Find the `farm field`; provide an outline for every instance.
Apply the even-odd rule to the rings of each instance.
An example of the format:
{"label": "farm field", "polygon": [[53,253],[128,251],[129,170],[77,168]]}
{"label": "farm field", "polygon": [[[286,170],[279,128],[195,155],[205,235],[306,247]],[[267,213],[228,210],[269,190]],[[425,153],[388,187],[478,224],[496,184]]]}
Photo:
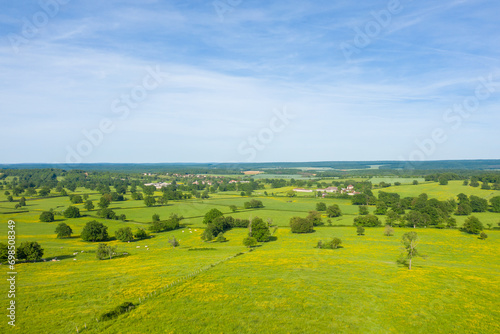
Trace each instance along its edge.
{"label": "farm field", "polygon": [[[347,199],[325,199],[302,196],[292,197],[252,196],[265,204],[262,209],[244,209],[242,204],[250,199],[235,192],[211,193],[209,199],[170,201],[165,206],[145,207],[143,201],[130,200],[112,203],[110,209],[127,216],[126,222],[98,218],[77,203],[84,217],[72,219],[57,216],[54,223],[39,222],[40,213],[52,208],[59,212],[70,205],[69,197],[27,198],[26,212],[1,214],[0,242],[6,242],[7,229],[5,222],[10,219],[16,222],[17,243],[35,240],[43,246],[45,262],[17,264],[17,322],[13,332],[26,333],[99,333],[133,333],[156,332],[179,333],[429,333],[500,333],[498,303],[500,284],[499,230],[488,230],[488,239],[482,240],[454,229],[415,228],[420,238],[419,250],[426,255],[426,259],[416,259],[412,271],[396,263],[400,250],[402,234],[415,229],[395,228],[394,237],[383,236],[383,228],[366,228],[365,236],[357,236],[353,221],[359,210]],[[147,228],[155,212],[165,219],[172,213],[185,216],[180,230],[152,234],[150,239],[126,243],[115,240],[107,243],[118,248],[119,257],[101,261],[95,258],[96,243],[83,242],[79,236],[86,222],[96,219],[106,225],[111,236],[121,227]],[[225,233],[227,243],[203,242],[200,237],[205,226],[202,222],[204,214],[214,208],[236,218],[270,218],[278,227],[273,241],[262,243],[251,251],[241,243],[249,231],[237,227]],[[462,186],[460,181],[451,181],[447,187],[432,183],[384,188],[385,192],[398,192],[403,197],[427,193],[430,198],[449,199],[461,192],[487,198],[500,195],[500,191],[486,190]],[[292,234],[288,226],[291,217],[308,215],[318,202],[339,205],[344,215],[330,221],[344,227],[320,226],[311,234]],[[133,302],[137,308],[112,320],[97,323],[96,318],[125,302]],[[343,248],[332,250],[315,248],[317,241],[341,237]],[[74,237],[67,239],[57,239],[54,230],[60,221],[72,226]],[[500,213],[474,213],[484,224],[500,222]],[[102,195],[79,187],[75,194],[89,194],[89,199],[97,202]],[[2,191],[0,195],[0,208],[15,211]],[[180,247],[172,248],[168,241],[173,235],[180,241]],[[283,195],[290,187],[265,190]],[[7,281],[1,281],[0,290],[8,291]],[[460,227],[467,217],[455,216]],[[6,332],[6,322],[0,322],[0,332]],[[231,212],[229,205],[236,205],[238,212]]]}

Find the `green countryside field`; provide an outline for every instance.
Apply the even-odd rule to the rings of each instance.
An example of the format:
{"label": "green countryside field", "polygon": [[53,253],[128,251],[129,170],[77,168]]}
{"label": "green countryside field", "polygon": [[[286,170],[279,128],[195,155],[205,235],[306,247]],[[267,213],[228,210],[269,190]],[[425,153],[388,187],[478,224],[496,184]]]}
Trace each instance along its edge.
{"label": "green countryside field", "polygon": [[[262,201],[264,207],[259,209],[243,209],[249,198],[236,191],[214,192],[206,199],[196,198],[174,201],[162,206],[146,207],[143,201],[130,199],[111,203],[110,209],[127,217],[126,221],[97,218],[95,210],[86,211],[81,204],[76,204],[84,217],[66,218],[56,214],[56,222],[39,222],[40,213],[53,209],[61,212],[71,204],[68,196],[27,197],[27,204],[16,212],[2,190],[0,196],[1,221],[0,242],[7,243],[7,220],[16,222],[17,245],[25,241],[37,241],[44,249],[43,262],[16,264],[16,326],[8,331],[23,333],[413,333],[500,333],[500,317],[498,298],[500,294],[500,229],[486,230],[488,237],[485,241],[456,229],[419,228],[415,229],[394,227],[394,236],[384,236],[384,227],[366,228],[365,236],[358,236],[353,223],[358,214],[358,206],[352,205],[350,199],[314,197],[310,194],[297,194],[294,198],[285,196],[293,187],[257,189],[250,198]],[[106,243],[117,247],[117,256],[110,260],[96,260],[96,243],[83,241],[79,236],[88,220],[96,220],[107,225],[110,237],[121,227],[148,228],[154,213],[166,220],[172,213],[182,215],[181,227],[173,231],[150,234],[151,238],[129,242],[113,240]],[[200,238],[206,226],[202,223],[205,213],[214,208],[229,216],[242,219],[269,218],[277,227],[270,241],[249,249],[241,242],[248,234],[247,228],[232,228],[224,234],[228,242],[205,242]],[[386,192],[396,192],[405,197],[427,193],[430,199],[448,200],[461,193],[489,199],[500,195],[500,191],[467,187],[457,180],[445,185],[419,180],[418,186],[405,181],[402,185],[381,189]],[[343,215],[307,234],[292,234],[289,227],[290,217],[307,215],[319,202],[340,205]],[[419,249],[427,258],[415,258],[412,271],[396,262],[400,253],[402,234],[415,230],[420,238]],[[135,308],[111,320],[98,322],[99,315],[112,310],[124,302],[132,302]],[[315,249],[318,240],[340,237],[343,247],[338,249]],[[483,223],[498,227],[500,214],[491,212],[473,213]],[[62,221],[73,228],[73,237],[65,239],[56,239],[55,228]],[[79,186],[72,194],[88,194],[91,201],[98,202],[102,194]],[[174,235],[181,245],[174,249],[168,241]],[[7,280],[1,280],[0,291],[8,291]],[[1,321],[0,332],[7,333],[7,321]],[[455,216],[459,228],[467,216]],[[323,213],[322,218],[325,223],[330,219]],[[3,292],[3,305],[9,301]],[[238,211],[232,212],[230,205],[235,205]],[[375,197],[382,190],[373,189]],[[5,277],[8,268],[2,264]],[[382,178],[378,182],[394,180]]]}

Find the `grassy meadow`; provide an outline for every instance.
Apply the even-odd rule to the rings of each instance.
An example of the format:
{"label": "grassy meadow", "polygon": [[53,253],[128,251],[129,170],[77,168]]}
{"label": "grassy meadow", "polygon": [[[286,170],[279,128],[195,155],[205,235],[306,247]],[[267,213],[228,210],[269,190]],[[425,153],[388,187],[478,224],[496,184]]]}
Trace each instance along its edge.
{"label": "grassy meadow", "polygon": [[[352,224],[359,208],[342,199],[320,199],[300,195],[295,198],[255,196],[265,204],[263,209],[243,210],[243,203],[250,199],[233,192],[210,194],[211,198],[169,202],[166,206],[148,208],[140,201],[113,202],[110,207],[118,214],[126,214],[127,222],[95,218],[95,211],[87,211],[78,205],[84,217],[76,219],[66,219],[59,215],[53,223],[38,222],[40,213],[52,208],[59,212],[70,204],[68,197],[28,198],[24,212],[14,213],[14,203],[8,203],[2,190],[0,196],[1,242],[6,242],[8,219],[16,221],[17,245],[24,241],[37,241],[45,249],[44,262],[17,264],[16,327],[11,328],[5,319],[0,324],[0,333],[85,333],[468,333],[500,333],[500,316],[498,298],[500,294],[500,230],[488,230],[488,239],[482,240],[454,229],[416,229],[420,238],[419,250],[428,258],[417,258],[411,271],[396,263],[400,250],[401,235],[411,229],[395,228],[395,236],[383,236],[383,228],[366,228],[365,236],[358,236]],[[118,247],[119,257],[101,261],[95,258],[96,243],[82,242],[79,236],[86,222],[97,219],[107,226],[111,237],[119,227],[147,227],[154,212],[164,220],[172,213],[183,214],[182,229],[154,234],[148,239],[126,243],[114,240],[107,243]],[[203,215],[213,207],[236,218],[271,218],[278,227],[273,240],[250,250],[242,245],[247,229],[234,229],[226,232],[226,243],[206,243],[201,240]],[[430,198],[449,199],[462,192],[490,199],[500,192],[462,186],[457,180],[441,187],[436,183],[404,184],[382,190],[388,192],[397,192],[403,197],[427,193]],[[316,226],[314,234],[291,234],[288,224],[292,216],[305,216],[319,201],[340,206],[345,215],[332,219],[333,224],[346,227]],[[113,320],[97,322],[96,318],[124,302],[133,302],[137,308]],[[343,248],[332,250],[314,248],[318,242],[332,237],[342,238]],[[54,230],[58,223],[63,221],[72,227],[74,238],[57,239]],[[475,214],[484,224],[500,222],[500,214],[487,212]],[[101,195],[79,187],[75,193],[88,193],[95,205]],[[4,306],[7,302],[8,283],[3,279],[0,284]],[[180,247],[173,249],[167,241],[173,235],[180,241]],[[266,189],[268,193],[286,193],[290,188]],[[236,213],[231,213],[230,204],[239,207]],[[466,218],[455,216],[460,226]],[[5,276],[8,269],[2,265]]]}

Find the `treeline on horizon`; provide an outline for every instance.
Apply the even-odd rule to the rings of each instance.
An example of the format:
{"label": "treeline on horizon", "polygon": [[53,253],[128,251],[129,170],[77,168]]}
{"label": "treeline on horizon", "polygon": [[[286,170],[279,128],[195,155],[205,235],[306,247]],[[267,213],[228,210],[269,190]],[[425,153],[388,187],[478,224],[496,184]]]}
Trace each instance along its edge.
{"label": "treeline on horizon", "polygon": [[[448,160],[446,161],[429,161],[415,162],[393,161],[336,161],[314,162],[284,162],[262,163],[146,163],[142,164],[128,163],[62,164],[0,164],[0,169],[48,169],[73,170],[127,172],[132,173],[136,172],[157,173],[163,172],[193,174],[218,174],[222,175],[235,174],[251,170],[261,170],[271,174],[291,175],[300,172],[300,168],[309,168],[308,173],[314,173],[318,176],[329,177],[343,175],[389,175],[394,173],[411,175],[435,172],[446,170],[457,172],[463,171],[494,170],[500,170],[500,160]],[[373,166],[379,166],[379,169],[371,169]],[[333,170],[322,170],[329,168]]]}

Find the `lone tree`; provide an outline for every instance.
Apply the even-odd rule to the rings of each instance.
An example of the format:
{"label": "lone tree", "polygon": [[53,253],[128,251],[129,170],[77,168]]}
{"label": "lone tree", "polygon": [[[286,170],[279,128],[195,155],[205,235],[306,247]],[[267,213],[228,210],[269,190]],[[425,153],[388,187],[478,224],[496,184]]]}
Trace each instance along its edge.
{"label": "lone tree", "polygon": [[69,206],[63,213],[65,218],[78,218],[81,216],[80,213],[79,209],[75,207],[71,206]]}
{"label": "lone tree", "polygon": [[152,215],[152,221],[154,222],[158,222],[160,221],[160,217],[159,215],[155,213],[155,214]]}
{"label": "lone tree", "polygon": [[369,211],[368,206],[364,205],[360,205],[358,209],[359,209],[359,215],[363,215],[362,216],[370,214],[369,213]]}
{"label": "lone tree", "polygon": [[476,216],[472,216],[468,218],[467,219],[461,229],[462,231],[471,234],[478,234],[484,229],[483,225]]}
{"label": "lone tree", "polygon": [[23,259],[29,261],[33,261],[33,262],[41,259],[44,253],[44,251],[42,247],[36,242],[23,242],[17,249],[17,258],[22,260]]}
{"label": "lone tree", "polygon": [[333,205],[328,207],[326,210],[327,215],[331,218],[338,217],[342,216],[342,212],[340,208],[340,207],[336,204]]}
{"label": "lone tree", "polygon": [[92,242],[109,240],[108,239],[107,227],[101,223],[94,220],[94,221],[87,222],[87,223],[82,231],[81,236],[81,238],[85,241],[90,241]]}
{"label": "lone tree", "polygon": [[317,203],[316,204],[316,211],[326,211],[327,207],[325,203],[321,202]]}
{"label": "lone tree", "polygon": [[84,205],[84,208],[88,211],[90,211],[94,209],[94,205],[92,201],[91,200],[87,200]]}
{"label": "lone tree", "polygon": [[357,235],[360,236],[364,235],[365,229],[364,227],[360,226],[358,226],[357,229]]}
{"label": "lone tree", "polygon": [[418,236],[416,232],[406,232],[402,237],[403,251],[399,259],[398,258],[398,263],[405,264],[403,265],[408,265],[409,270],[411,270],[412,264],[412,259],[418,256],[425,257],[419,253],[417,249],[418,241]]}
{"label": "lone tree", "polygon": [[312,221],[305,218],[297,217],[292,217],[290,220],[290,224],[291,232],[294,233],[312,233],[314,230]]}
{"label": "lone tree", "polygon": [[259,244],[258,243],[257,240],[253,237],[247,237],[243,239],[243,245],[250,248],[255,246]]}
{"label": "lone tree", "polygon": [[144,239],[148,237],[148,236],[147,232],[143,229],[142,228],[138,228],[134,235],[134,237],[141,240],[142,239]]}
{"label": "lone tree", "polygon": [[144,199],[144,202],[147,207],[151,207],[155,205],[156,203],[156,201],[154,197],[150,196],[146,196]]}
{"label": "lone tree", "polygon": [[54,222],[55,218],[53,213],[49,211],[45,211],[40,215],[39,220],[42,222]]}
{"label": "lone tree", "polygon": [[179,241],[174,237],[176,236],[172,236],[172,238],[169,238],[168,242],[172,245],[173,248],[175,248],[179,246],[180,245]]}
{"label": "lone tree", "polygon": [[112,259],[112,256],[116,254],[116,247],[113,247],[103,243],[100,243],[98,246],[96,253],[96,255],[97,259],[102,260],[103,260],[109,257],[109,259]]}
{"label": "lone tree", "polygon": [[485,232],[481,232],[479,237],[478,238],[482,240],[488,239],[486,238],[488,237],[487,234]]}
{"label": "lone tree", "polygon": [[268,223],[263,221],[264,220],[258,217],[255,217],[251,222],[249,225],[250,227],[249,237],[254,237],[257,241],[262,242],[267,242],[269,239],[271,235]]}
{"label": "lone tree", "polygon": [[57,238],[69,238],[73,232],[70,226],[65,223],[61,223],[56,227],[55,232],[57,234]]}
{"label": "lone tree", "polygon": [[384,235],[387,236],[392,236],[394,234],[394,230],[390,225],[386,225],[384,231]]}
{"label": "lone tree", "polygon": [[132,231],[130,227],[124,227],[126,228],[121,228],[116,231],[115,234],[116,239],[117,239],[123,242],[131,241],[134,239]]}

